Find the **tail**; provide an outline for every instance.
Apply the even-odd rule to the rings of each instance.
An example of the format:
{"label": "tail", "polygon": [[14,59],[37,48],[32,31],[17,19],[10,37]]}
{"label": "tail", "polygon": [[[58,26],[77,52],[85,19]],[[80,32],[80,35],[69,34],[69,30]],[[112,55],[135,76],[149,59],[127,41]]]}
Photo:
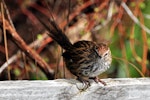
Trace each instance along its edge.
{"label": "tail", "polygon": [[54,20],[48,19],[47,18],[47,23],[45,23],[40,19],[42,18],[38,18],[42,25],[50,32],[48,34],[51,38],[52,36],[52,40],[53,38],[62,48],[66,50],[70,50],[72,48],[72,44],[68,38],[59,27]]}

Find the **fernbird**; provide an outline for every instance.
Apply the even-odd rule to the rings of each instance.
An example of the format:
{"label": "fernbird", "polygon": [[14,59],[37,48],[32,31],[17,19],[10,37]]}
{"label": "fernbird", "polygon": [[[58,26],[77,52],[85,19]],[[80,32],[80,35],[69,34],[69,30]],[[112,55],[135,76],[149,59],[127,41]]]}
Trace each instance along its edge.
{"label": "fernbird", "polygon": [[76,76],[78,80],[86,84],[90,85],[89,79],[94,79],[96,83],[97,82],[100,82],[105,85],[107,84],[105,82],[100,80],[97,76],[102,73],[104,72],[110,67],[112,59],[111,54],[111,52],[108,46],[108,43],[104,42],[98,43],[98,44],[94,42],[90,41],[84,41],[86,40],[79,41],[73,44],[72,44],[68,38],[64,33],[59,27],[54,20],[48,19],[48,24],[47,24],[40,20],[40,21],[45,28],[49,31],[48,35],[58,43],[65,51],[62,55],[66,64],[66,66],[71,73]]}

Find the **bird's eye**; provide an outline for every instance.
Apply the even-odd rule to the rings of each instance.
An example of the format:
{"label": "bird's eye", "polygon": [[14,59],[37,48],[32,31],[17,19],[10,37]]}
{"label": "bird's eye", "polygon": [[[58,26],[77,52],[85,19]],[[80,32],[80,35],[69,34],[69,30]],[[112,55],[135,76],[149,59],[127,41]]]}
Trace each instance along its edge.
{"label": "bird's eye", "polygon": [[109,54],[107,53],[103,56],[107,56]]}

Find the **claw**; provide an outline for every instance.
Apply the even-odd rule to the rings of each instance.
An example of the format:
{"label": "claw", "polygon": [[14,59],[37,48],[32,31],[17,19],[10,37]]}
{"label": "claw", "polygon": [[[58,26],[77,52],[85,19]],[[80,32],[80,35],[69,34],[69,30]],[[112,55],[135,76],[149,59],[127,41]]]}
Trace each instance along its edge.
{"label": "claw", "polygon": [[83,79],[79,77],[76,79],[78,80],[82,83],[84,83],[82,84],[86,86],[85,87],[81,89],[77,88],[80,90],[84,90],[82,91],[86,90],[89,86],[91,86],[90,82],[87,80]]}
{"label": "claw", "polygon": [[89,79],[93,79],[96,83],[100,82],[101,83],[105,86],[108,85],[106,83],[97,77],[93,77]]}

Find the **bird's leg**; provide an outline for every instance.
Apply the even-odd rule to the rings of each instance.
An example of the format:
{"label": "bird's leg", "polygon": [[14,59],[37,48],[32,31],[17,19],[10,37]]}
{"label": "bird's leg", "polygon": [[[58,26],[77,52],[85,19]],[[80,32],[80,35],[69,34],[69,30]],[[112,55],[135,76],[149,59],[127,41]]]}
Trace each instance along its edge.
{"label": "bird's leg", "polygon": [[90,85],[90,84],[89,80],[84,79],[80,77],[77,77],[77,81],[78,80],[83,83],[89,87]]}
{"label": "bird's leg", "polygon": [[106,83],[97,77],[92,77],[89,79],[93,79],[96,83],[100,82],[101,83],[105,86],[108,85]]}
{"label": "bird's leg", "polygon": [[78,89],[81,90],[86,90],[90,85],[90,84],[89,80],[84,79],[80,77],[77,77],[77,80],[84,84],[86,86],[82,89]]}

